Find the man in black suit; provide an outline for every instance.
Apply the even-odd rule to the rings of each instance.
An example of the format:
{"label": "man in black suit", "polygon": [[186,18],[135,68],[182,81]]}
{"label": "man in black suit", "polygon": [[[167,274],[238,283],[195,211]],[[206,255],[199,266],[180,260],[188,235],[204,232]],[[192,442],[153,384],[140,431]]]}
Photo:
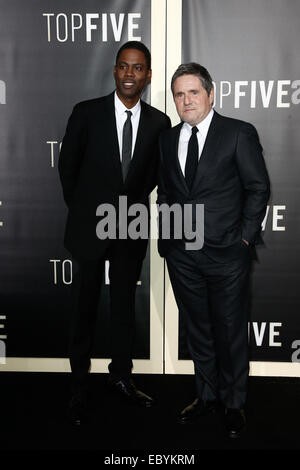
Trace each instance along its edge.
{"label": "man in black suit", "polygon": [[[171,282],[178,307],[184,318],[189,349],[194,364],[197,396],[196,400],[179,414],[178,421],[184,423],[216,410],[217,399],[223,404],[226,429],[230,437],[238,437],[245,425],[244,407],[247,391],[247,381],[249,369],[247,323],[247,295],[250,264],[257,243],[261,243],[260,232],[269,196],[269,180],[256,130],[251,124],[222,116],[213,110],[214,91],[212,80],[207,70],[198,63],[181,64],[173,76],[171,86],[177,111],[182,122],[174,128],[165,131],[160,137],[161,160],[158,193],[158,203],[168,205],[179,204],[182,210],[190,204],[192,208],[192,230],[184,231],[186,237],[159,240],[159,251],[166,259]],[[204,242],[196,250],[189,239],[199,224],[196,215],[196,205],[204,205]]]}
{"label": "man in black suit", "polygon": [[59,162],[59,171],[65,201],[69,209],[65,234],[65,245],[79,266],[73,281],[73,307],[69,353],[72,375],[72,395],[69,406],[70,416],[73,423],[80,424],[85,416],[87,381],[101,285],[103,277],[105,260],[109,260],[111,323],[111,358],[109,383],[112,389],[131,402],[146,407],[152,406],[153,399],[135,388],[131,377],[134,328],[134,308],[136,285],[147,249],[147,239],[125,239],[122,235],[113,237],[106,238],[95,231],[100,219],[96,214],[97,208],[103,204],[108,204],[115,209],[118,217],[119,197],[127,198],[127,205],[138,203],[149,206],[149,195],[156,185],[159,154],[158,139],[160,132],[170,126],[170,120],[166,115],[140,100],[143,89],[151,81],[151,58],[149,50],[140,42],[132,41],[123,45],[118,51],[114,73],[116,89],[111,95],[79,103],[75,106],[68,123],[61,150]]}

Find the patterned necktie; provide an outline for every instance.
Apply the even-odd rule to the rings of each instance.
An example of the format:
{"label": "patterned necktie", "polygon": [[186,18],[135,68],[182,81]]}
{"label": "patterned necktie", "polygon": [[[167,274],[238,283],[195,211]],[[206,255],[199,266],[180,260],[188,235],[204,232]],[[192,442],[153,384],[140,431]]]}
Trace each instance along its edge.
{"label": "patterned necktie", "polygon": [[123,181],[125,181],[128,171],[131,160],[132,146],[132,125],[131,120],[132,112],[126,110],[127,115],[127,119],[124,124],[123,128],[122,147],[122,167]]}
{"label": "patterned necktie", "polygon": [[198,129],[195,125],[193,128],[192,126],[192,134],[189,140],[188,147],[185,169],[185,176],[186,182],[190,190],[191,190],[196,172],[198,163],[198,152],[199,152],[197,135]]}

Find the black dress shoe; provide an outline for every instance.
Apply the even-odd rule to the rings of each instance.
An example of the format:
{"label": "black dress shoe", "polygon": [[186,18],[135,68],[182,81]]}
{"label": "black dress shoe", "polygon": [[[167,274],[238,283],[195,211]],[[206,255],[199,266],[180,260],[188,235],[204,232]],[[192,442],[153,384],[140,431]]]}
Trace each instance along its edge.
{"label": "black dress shoe", "polygon": [[87,420],[87,405],[86,398],[83,394],[77,393],[72,395],[70,400],[68,404],[67,415],[68,420],[70,424],[74,426],[79,427],[83,424],[85,424]]}
{"label": "black dress shoe", "polygon": [[206,401],[196,398],[193,403],[189,405],[181,411],[177,418],[177,423],[184,424],[192,422],[198,419],[199,417],[207,415],[215,412],[217,407],[217,403],[215,400],[211,401],[210,400]]}
{"label": "black dress shoe", "polygon": [[122,379],[116,380],[109,378],[109,386],[111,390],[119,395],[123,399],[132,404],[133,404],[148,408],[154,405],[154,400],[149,396],[143,393],[142,391],[138,390],[131,379]]}
{"label": "black dress shoe", "polygon": [[246,425],[246,419],[245,414],[243,409],[238,409],[228,408],[226,409],[225,410],[224,419],[225,429],[227,434],[229,438],[238,438],[244,430]]}

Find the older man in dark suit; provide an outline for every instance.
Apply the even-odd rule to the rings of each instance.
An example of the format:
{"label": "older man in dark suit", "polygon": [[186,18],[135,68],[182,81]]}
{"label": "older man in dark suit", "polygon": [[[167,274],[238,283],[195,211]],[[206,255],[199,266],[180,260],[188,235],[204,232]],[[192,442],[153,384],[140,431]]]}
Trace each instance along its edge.
{"label": "older man in dark suit", "polygon": [[73,283],[73,295],[74,305],[71,325],[70,360],[72,375],[72,395],[69,407],[71,421],[80,425],[85,415],[87,381],[96,315],[104,269],[105,259],[110,260],[111,342],[110,385],[114,390],[133,403],[148,407],[153,403],[152,398],[136,389],[131,377],[132,361],[132,348],[134,329],[134,306],[136,285],[147,248],[147,239],[133,239],[121,237],[101,237],[96,229],[98,223],[97,208],[103,204],[108,204],[118,212],[119,196],[127,197],[127,206],[138,203],[148,206],[149,195],[156,185],[159,152],[158,147],[158,137],[162,130],[170,127],[170,120],[166,115],[140,100],[143,89],[151,79],[151,58],[149,50],[140,42],[132,41],[123,45],[118,52],[114,69],[116,90],[110,95],[76,104],[69,120],[59,159],[59,170],[65,200],[69,210],[65,235],[65,245],[78,263],[79,269]]}
{"label": "older man in dark suit", "polygon": [[197,399],[181,412],[178,419],[182,424],[216,410],[216,400],[223,402],[226,428],[230,437],[238,437],[245,425],[244,405],[246,400],[248,371],[247,304],[247,293],[250,264],[255,244],[261,243],[260,232],[269,196],[269,181],[257,133],[252,125],[242,121],[221,116],[213,108],[214,92],[212,80],[207,70],[197,63],[181,64],[172,78],[172,90],[177,111],[182,121],[179,125],[164,132],[160,140],[161,155],[160,178],[158,190],[158,204],[179,204],[183,211],[186,205],[192,205],[192,228],[194,232],[198,224],[196,205],[204,205],[204,245],[195,249],[186,239],[159,239],[159,250],[161,255],[166,257],[171,282],[179,309],[185,321],[189,349],[195,368]]}

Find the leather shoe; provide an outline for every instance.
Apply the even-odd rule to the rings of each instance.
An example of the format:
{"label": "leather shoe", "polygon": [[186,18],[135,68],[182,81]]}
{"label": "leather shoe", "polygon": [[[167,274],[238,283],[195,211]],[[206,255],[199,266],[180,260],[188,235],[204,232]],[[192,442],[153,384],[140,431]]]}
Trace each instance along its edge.
{"label": "leather shoe", "polygon": [[177,423],[184,424],[196,421],[199,417],[214,413],[216,412],[217,402],[214,400],[208,400],[206,401],[196,398],[193,403],[189,405],[181,411],[177,418]]}
{"label": "leather shoe", "polygon": [[110,378],[109,381],[109,386],[111,390],[119,395],[123,399],[132,404],[133,404],[148,408],[154,405],[154,401],[152,398],[141,391],[137,389],[132,379],[124,379],[114,380]]}
{"label": "leather shoe", "polygon": [[83,395],[78,393],[72,395],[70,400],[68,404],[67,415],[69,422],[74,426],[79,427],[86,422],[87,418],[87,408],[86,397]]}
{"label": "leather shoe", "polygon": [[241,434],[245,428],[246,424],[246,419],[245,414],[243,409],[239,409],[227,408],[225,410],[224,419],[225,429],[227,434],[229,438],[236,438],[240,437]]}

